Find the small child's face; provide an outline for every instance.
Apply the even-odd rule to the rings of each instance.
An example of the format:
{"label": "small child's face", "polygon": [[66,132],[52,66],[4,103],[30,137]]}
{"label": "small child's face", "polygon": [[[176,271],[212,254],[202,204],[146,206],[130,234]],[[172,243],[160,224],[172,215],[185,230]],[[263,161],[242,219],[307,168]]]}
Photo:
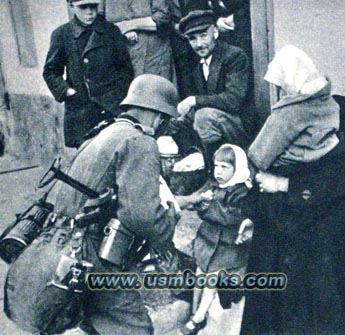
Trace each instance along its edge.
{"label": "small child's face", "polygon": [[224,184],[228,182],[234,175],[235,170],[233,165],[227,162],[215,161],[214,164],[214,176],[218,184]]}

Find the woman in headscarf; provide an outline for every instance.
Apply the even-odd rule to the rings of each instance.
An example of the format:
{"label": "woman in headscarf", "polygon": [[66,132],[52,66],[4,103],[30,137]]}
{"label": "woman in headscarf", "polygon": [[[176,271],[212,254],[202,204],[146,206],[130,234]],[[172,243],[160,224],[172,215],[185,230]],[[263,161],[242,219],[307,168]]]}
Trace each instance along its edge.
{"label": "woman in headscarf", "polygon": [[330,97],[331,85],[328,79],[321,75],[317,70],[313,62],[306,53],[294,46],[289,45],[280,50],[269,65],[265,80],[274,85],[278,91],[278,101],[272,108],[271,114],[249,149],[248,156],[258,169],[265,170],[271,167],[294,165],[298,163],[316,161],[332,150],[339,142],[336,133],[339,129],[339,105]]}
{"label": "woman in headscarf", "polygon": [[287,274],[287,288],[283,291],[250,292],[247,296],[242,334],[281,334],[297,335],[344,334],[344,258],[345,186],[344,145],[338,139],[339,121],[339,107],[330,96],[331,86],[329,79],[318,72],[312,60],[301,50],[293,46],[286,46],[279,51],[270,64],[265,79],[277,89],[278,100],[265,124],[248,150],[248,157],[258,171],[255,177],[258,187],[257,200],[256,227],[249,269],[252,272],[278,272]]}

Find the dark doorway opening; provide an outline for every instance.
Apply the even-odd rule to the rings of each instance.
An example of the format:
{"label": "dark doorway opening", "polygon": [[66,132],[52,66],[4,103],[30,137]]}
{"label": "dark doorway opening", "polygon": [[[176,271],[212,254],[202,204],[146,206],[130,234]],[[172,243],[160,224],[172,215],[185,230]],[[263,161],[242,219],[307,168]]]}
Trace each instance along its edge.
{"label": "dark doorway opening", "polygon": [[6,111],[9,110],[9,104],[8,93],[7,93],[5,88],[5,84],[1,68],[1,61],[0,64],[0,157],[4,155],[5,151],[5,136],[6,116]]}

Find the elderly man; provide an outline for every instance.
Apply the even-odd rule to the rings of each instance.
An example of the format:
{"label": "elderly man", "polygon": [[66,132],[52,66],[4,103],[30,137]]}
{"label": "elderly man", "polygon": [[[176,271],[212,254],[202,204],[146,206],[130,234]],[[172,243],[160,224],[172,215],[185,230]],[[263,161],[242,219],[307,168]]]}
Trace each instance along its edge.
{"label": "elderly man", "polygon": [[[131,85],[127,96],[121,105],[126,110],[110,125],[82,145],[67,174],[99,192],[109,187],[117,190],[116,218],[138,237],[147,241],[155,249],[163,252],[173,247],[172,237],[174,232],[175,222],[171,218],[171,210],[166,210],[162,207],[159,192],[160,158],[158,147],[154,138],[169,119],[176,116],[177,92],[174,86],[166,79],[156,75],[145,74],[136,78]],[[89,292],[85,301],[85,322],[100,335],[144,335],[153,334],[152,322],[137,290],[98,290]],[[49,194],[48,201],[54,204],[56,212],[66,216],[73,217],[81,211],[87,199],[85,195],[65,184],[58,182]],[[96,224],[89,227],[86,237],[87,260],[94,264],[93,272],[104,273],[117,273],[122,271],[118,266],[97,256],[104,236],[102,224]]]}
{"label": "elderly man", "polygon": [[83,140],[83,135],[101,121],[118,114],[118,106],[125,96],[133,76],[133,71],[126,44],[126,40],[118,28],[113,25],[97,13],[100,0],[67,0],[74,15],[71,21],[55,29],[51,36],[51,41],[44,68],[43,76],[55,99],[59,102],[65,102],[64,134],[66,147],[78,147]]}
{"label": "elderly man", "polygon": [[206,159],[210,166],[212,156],[215,151],[222,143],[226,142],[244,146],[248,145],[248,137],[247,133],[252,127],[247,98],[248,92],[248,78],[249,66],[247,57],[241,49],[218,40],[218,31],[215,25],[216,21],[214,13],[208,10],[194,10],[181,19],[179,28],[181,32],[188,40],[197,57],[190,71],[190,79],[193,83],[192,93],[178,104],[178,114],[182,120],[194,128],[198,134],[204,147]]}

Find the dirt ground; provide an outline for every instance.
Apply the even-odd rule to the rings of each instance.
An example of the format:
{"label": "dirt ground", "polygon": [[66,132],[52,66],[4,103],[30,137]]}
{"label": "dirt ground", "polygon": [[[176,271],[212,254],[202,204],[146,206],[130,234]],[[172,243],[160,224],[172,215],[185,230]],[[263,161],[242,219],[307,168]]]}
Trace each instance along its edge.
{"label": "dirt ground", "polygon": [[[12,173],[1,174],[1,171],[17,168],[34,164],[19,162],[8,159],[0,158],[0,233],[15,217],[15,213],[19,213],[27,208],[34,199],[38,199],[43,194],[44,190],[40,190],[36,187],[40,179],[49,166],[49,164],[33,169]],[[148,305],[149,310],[154,323],[156,335],[174,335],[179,333],[175,330],[171,331],[185,321],[188,316],[189,305],[181,300],[177,300],[168,293],[156,293],[151,291],[143,294],[144,298]],[[200,222],[195,213],[183,211],[182,217],[177,226],[174,239],[176,247],[186,252],[190,252],[189,243],[195,235]],[[238,331],[238,325],[240,321],[243,306],[238,306],[229,314],[221,314],[225,311],[216,311],[214,320],[210,319],[210,328],[207,332],[205,328],[204,334],[217,334],[216,327],[219,331],[219,322],[220,315],[223,320],[224,328],[228,330],[227,334],[237,335]],[[29,334],[17,328],[5,315],[2,311],[3,299],[3,287],[7,269],[7,265],[2,261],[0,261],[0,285],[1,289],[0,294],[0,335],[27,335]],[[230,319],[231,324],[235,324],[233,331],[231,331],[228,324]],[[65,335],[71,335],[77,333],[71,332],[66,332]],[[216,328],[212,330],[212,323]]]}

